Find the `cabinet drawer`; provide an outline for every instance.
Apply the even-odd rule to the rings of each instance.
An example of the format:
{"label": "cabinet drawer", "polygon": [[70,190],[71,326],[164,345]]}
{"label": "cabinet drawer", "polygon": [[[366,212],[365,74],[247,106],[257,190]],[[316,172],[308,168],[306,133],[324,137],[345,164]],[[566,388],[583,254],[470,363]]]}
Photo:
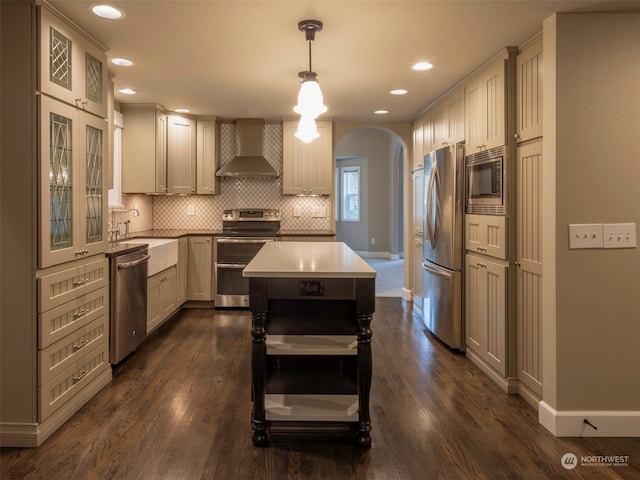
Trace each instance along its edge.
{"label": "cabinet drawer", "polygon": [[108,285],[109,272],[108,265],[108,259],[103,257],[98,260],[92,261],[60,271],[42,276],[38,280],[38,312],[44,312],[50,309],[61,305],[86,293]]}
{"label": "cabinet drawer", "polygon": [[269,299],[277,299],[342,300],[355,300],[356,296],[356,281],[352,279],[327,278],[323,279],[313,278],[309,279],[299,278],[283,278],[269,280]]}
{"label": "cabinet drawer", "polygon": [[73,364],[79,357],[96,348],[99,343],[108,343],[108,315],[104,315],[99,318],[73,332],[59,341],[49,346],[45,349],[39,352],[39,385],[45,384],[61,372],[69,365]]}
{"label": "cabinet drawer", "polygon": [[67,402],[102,372],[110,367],[109,360],[109,346],[107,341],[96,345],[95,349],[88,351],[48,382],[39,387],[39,419],[41,422]]}
{"label": "cabinet drawer", "polygon": [[79,297],[47,311],[39,314],[39,348],[42,349],[50,345],[75,331],[78,328],[86,325],[99,317],[105,315],[108,319],[109,305],[109,290],[107,286],[104,287]]}

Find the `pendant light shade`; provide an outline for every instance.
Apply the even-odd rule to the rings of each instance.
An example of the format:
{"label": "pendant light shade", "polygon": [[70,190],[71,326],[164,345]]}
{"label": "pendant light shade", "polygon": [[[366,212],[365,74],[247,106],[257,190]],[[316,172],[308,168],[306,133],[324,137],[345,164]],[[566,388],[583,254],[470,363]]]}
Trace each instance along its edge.
{"label": "pendant light shade", "polygon": [[295,136],[307,144],[319,136],[316,126],[315,119],[320,115],[326,112],[328,108],[324,105],[323,96],[317,78],[317,74],[312,70],[311,53],[311,46],[317,31],[321,31],[323,27],[323,23],[317,20],[304,20],[298,23],[299,30],[305,32],[305,37],[308,44],[309,56],[309,69],[298,74],[302,81],[298,95],[298,102],[293,110],[301,116]]}
{"label": "pendant light shade", "polygon": [[315,139],[319,137],[319,132],[318,134],[316,123],[314,118],[307,116],[301,116],[296,133],[293,135],[305,143],[309,143]]}
{"label": "pendant light shade", "polygon": [[327,107],[323,103],[323,96],[317,79],[317,75],[313,72],[303,72],[305,76],[301,85],[298,97],[298,104],[294,107],[294,111],[300,115],[315,118],[327,111]]}

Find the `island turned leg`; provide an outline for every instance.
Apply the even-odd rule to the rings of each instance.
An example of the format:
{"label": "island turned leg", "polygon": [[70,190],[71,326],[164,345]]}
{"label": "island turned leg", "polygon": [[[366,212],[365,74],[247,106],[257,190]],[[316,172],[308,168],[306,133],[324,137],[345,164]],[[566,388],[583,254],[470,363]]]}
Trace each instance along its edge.
{"label": "island turned leg", "polygon": [[265,325],[267,312],[257,313],[251,312],[252,322],[252,353],[251,351],[253,405],[252,420],[251,420],[253,431],[253,442],[254,446],[266,446],[268,443],[267,428],[267,423],[265,419],[265,396],[266,374],[266,346],[265,342],[266,336]]}
{"label": "island turned leg", "polygon": [[372,373],[372,359],[371,346],[372,332],[370,328],[370,324],[372,319],[372,314],[357,314],[358,328],[357,334],[358,348],[358,388],[359,418],[355,440],[358,445],[364,447],[369,447],[371,444],[371,423],[369,407],[369,403]]}

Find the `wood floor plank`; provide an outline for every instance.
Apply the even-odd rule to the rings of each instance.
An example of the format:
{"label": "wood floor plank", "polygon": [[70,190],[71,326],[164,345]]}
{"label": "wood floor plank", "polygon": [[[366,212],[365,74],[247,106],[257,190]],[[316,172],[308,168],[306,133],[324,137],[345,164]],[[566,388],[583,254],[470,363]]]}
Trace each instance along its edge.
{"label": "wood floor plank", "polygon": [[[372,330],[373,377],[371,394],[372,448],[364,450],[347,443],[288,441],[257,449],[251,442],[250,357],[250,319],[247,311],[185,309],[151,335],[149,339],[114,371],[114,380],[97,395],[38,449],[3,448],[0,453],[0,479],[56,480],[115,479],[121,480],[178,479],[270,480],[275,479],[333,480],[514,479],[640,479],[640,438],[555,438],[538,423],[536,411],[518,396],[505,394],[463,355],[452,352],[429,333],[420,319],[399,298],[377,298]],[[569,451],[577,455],[630,455],[628,467],[580,467],[570,471],[561,467],[560,458]]]}

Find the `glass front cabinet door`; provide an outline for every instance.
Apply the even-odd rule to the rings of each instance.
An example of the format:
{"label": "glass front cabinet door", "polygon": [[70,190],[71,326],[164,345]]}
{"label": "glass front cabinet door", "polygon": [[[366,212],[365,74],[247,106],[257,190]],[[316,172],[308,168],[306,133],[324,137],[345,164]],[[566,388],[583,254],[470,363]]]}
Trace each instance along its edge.
{"label": "glass front cabinet door", "polygon": [[79,34],[63,21],[44,8],[40,8],[40,57],[39,64],[40,68],[39,87],[42,92],[103,118],[107,118],[107,82],[106,55],[97,47]]}
{"label": "glass front cabinet door", "polygon": [[39,98],[40,112],[40,239],[39,264],[41,268],[104,252],[106,248],[106,188],[103,167],[106,152],[107,130],[107,121],[45,96],[41,94]]}

